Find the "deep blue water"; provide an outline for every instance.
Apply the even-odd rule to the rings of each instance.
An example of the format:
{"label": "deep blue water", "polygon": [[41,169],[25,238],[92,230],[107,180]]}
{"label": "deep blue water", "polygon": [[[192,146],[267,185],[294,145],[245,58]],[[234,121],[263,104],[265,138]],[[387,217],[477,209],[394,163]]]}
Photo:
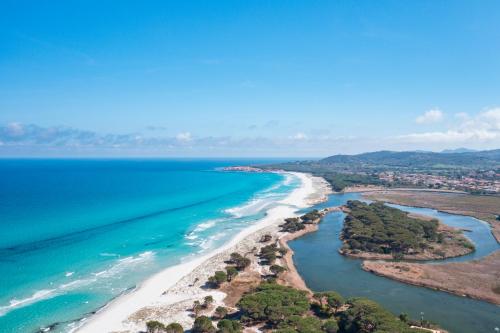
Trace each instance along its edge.
{"label": "deep blue water", "polygon": [[292,177],[271,173],[238,173],[217,171],[219,167],[243,163],[248,165],[249,161],[183,160],[0,160],[0,311],[0,332],[35,332],[57,322],[50,331],[66,331],[73,327],[74,321],[94,311],[156,271],[189,259],[195,255],[218,247],[246,226],[262,217],[278,198],[285,197],[299,182]]}
{"label": "deep blue water", "polygon": [[[500,327],[500,307],[489,303],[457,296],[447,293],[409,285],[374,275],[361,269],[361,260],[348,258],[339,254],[338,249],[343,245],[339,238],[343,225],[344,213],[336,212],[326,216],[319,226],[319,231],[290,242],[290,246],[294,251],[294,260],[298,270],[309,287],[316,291],[335,290],[347,297],[361,296],[375,300],[396,314],[405,312],[415,319],[419,319],[422,311],[425,318],[439,324],[453,333],[476,333],[495,332],[494,327]],[[470,217],[443,213],[430,209],[391,205],[404,210],[435,217],[447,224],[472,230],[464,234],[476,245],[476,252],[466,256],[445,260],[448,261],[462,261],[480,258],[500,249],[500,246],[493,237],[488,223]],[[359,194],[332,194],[327,202],[316,205],[320,208],[342,205],[348,200],[359,199]]]}

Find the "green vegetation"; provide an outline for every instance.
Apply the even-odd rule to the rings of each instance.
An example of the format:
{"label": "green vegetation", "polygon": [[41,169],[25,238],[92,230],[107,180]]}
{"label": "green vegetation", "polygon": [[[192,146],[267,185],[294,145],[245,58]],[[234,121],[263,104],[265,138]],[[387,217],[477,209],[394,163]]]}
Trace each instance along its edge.
{"label": "green vegetation", "polygon": [[313,210],[301,216],[300,219],[304,224],[309,224],[313,223],[317,220],[319,220],[322,216],[322,214],[316,209]]}
{"label": "green vegetation", "polygon": [[166,333],[183,333],[184,331],[183,327],[180,324],[176,323],[172,323],[166,326]]}
{"label": "green vegetation", "polygon": [[164,333],[166,328],[164,324],[160,322],[156,321],[149,321],[146,323],[147,333]]}
{"label": "green vegetation", "polygon": [[294,233],[295,232],[305,229],[305,225],[301,222],[300,218],[286,218],[284,224],[280,225],[281,229],[281,231],[286,232]]}
{"label": "green vegetation", "polygon": [[279,265],[275,264],[270,266],[270,270],[274,275],[278,276],[282,273],[286,271],[286,268],[285,268]]}
{"label": "green vegetation", "polygon": [[146,324],[147,331],[145,332],[150,333],[183,333],[184,331],[181,325],[177,323],[172,323],[166,326],[162,323],[157,321],[148,321]]}
{"label": "green vegetation", "polygon": [[305,292],[291,288],[272,283],[262,283],[254,292],[244,295],[238,303],[242,316],[242,321],[248,323],[266,323],[271,326],[275,327],[286,318],[296,315],[304,315],[309,309],[309,303]]}
{"label": "green vegetation", "polygon": [[227,308],[226,308],[222,306],[219,306],[215,309],[214,316],[216,319],[220,319],[224,318],[227,314],[228,312]]}
{"label": "green vegetation", "polygon": [[345,302],[344,298],[336,292],[332,291],[325,292],[319,292],[314,294],[314,298],[318,303],[316,304],[317,312],[324,316],[330,316],[334,315]]}
{"label": "green vegetation", "polygon": [[348,309],[339,315],[339,332],[351,333],[366,332],[388,333],[397,332],[403,333],[418,332],[423,332],[417,329],[412,329],[405,323],[388,311],[383,308],[378,304],[370,300],[362,298],[354,298],[347,301]]}
{"label": "green vegetation", "polygon": [[239,271],[243,270],[251,264],[251,262],[249,258],[244,257],[240,254],[235,252],[236,253],[231,253],[229,262],[235,265],[235,266]]}
{"label": "green vegetation", "polygon": [[356,174],[334,173],[322,173],[317,176],[322,176],[325,180],[329,182],[333,190],[339,192],[343,190],[347,187],[359,185],[383,185],[383,181],[380,180],[376,174]]}
{"label": "green vegetation", "polygon": [[323,324],[322,329],[324,332],[329,333],[337,333],[339,330],[338,322],[335,320],[326,320]]}
{"label": "green vegetation", "polygon": [[342,234],[348,249],[356,251],[365,251],[384,254],[410,254],[417,253],[426,248],[429,241],[437,241],[438,237],[437,229],[438,225],[438,221],[434,219],[428,221],[409,217],[408,213],[402,211],[398,209],[387,206],[379,202],[368,204],[358,201],[348,201],[347,207],[350,211],[346,217]]}
{"label": "green vegetation", "polygon": [[193,312],[195,317],[198,317],[199,314],[203,308],[202,303],[201,305],[200,301],[196,300],[197,301],[194,301],[192,309]]}
{"label": "green vegetation", "polygon": [[277,252],[281,255],[287,254],[287,250],[283,248],[278,248],[276,244],[273,244],[262,247],[259,256],[265,263],[270,265],[274,264],[275,261],[277,257]]}
{"label": "green vegetation", "polygon": [[213,326],[212,322],[208,317],[204,316],[200,316],[195,319],[193,327],[191,331],[191,332],[196,333],[215,333],[216,331],[215,327]]}
{"label": "green vegetation", "polygon": [[208,279],[209,284],[216,288],[219,288],[221,284],[227,281],[228,279],[226,272],[222,271],[216,271],[215,274]]}
{"label": "green vegetation", "polygon": [[[325,178],[332,186],[335,191],[343,191],[347,186],[364,185],[379,185],[413,187],[434,187],[434,185],[416,184],[403,180],[396,180],[388,182],[379,178],[379,174],[383,172],[390,172],[400,174],[408,173],[413,174],[443,176],[447,178],[456,180],[469,177],[490,181],[497,179],[500,172],[500,149],[496,150],[458,153],[406,152],[381,151],[354,155],[337,155],[314,161],[300,161],[269,165],[262,168],[279,169],[290,171],[306,172]],[[476,190],[466,187],[462,189],[475,194],[490,193],[484,190]],[[442,186],[436,183],[437,188]]]}
{"label": "green vegetation", "polygon": [[226,319],[223,319],[218,322],[217,326],[218,328],[217,333],[237,333],[242,332],[243,327],[239,321]]}
{"label": "green vegetation", "polygon": [[226,269],[227,280],[228,282],[232,281],[233,278],[237,276],[239,272],[238,271],[236,267],[232,266],[227,266]]}
{"label": "green vegetation", "polygon": [[206,297],[205,295],[203,306],[205,308],[209,308],[214,301],[214,300],[213,296],[209,295],[207,295]]}
{"label": "green vegetation", "polygon": [[260,240],[261,243],[265,243],[270,241],[272,240],[272,236],[270,234],[266,234],[262,236]]}
{"label": "green vegetation", "polygon": [[284,320],[278,324],[278,329],[274,332],[283,333],[311,333],[322,332],[322,321],[315,317],[304,317],[295,315],[290,317],[289,317]]}

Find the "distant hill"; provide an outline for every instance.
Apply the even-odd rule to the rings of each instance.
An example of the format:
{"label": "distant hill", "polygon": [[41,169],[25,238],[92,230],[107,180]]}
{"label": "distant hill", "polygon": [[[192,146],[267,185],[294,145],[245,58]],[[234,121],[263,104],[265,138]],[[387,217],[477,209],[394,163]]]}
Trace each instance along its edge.
{"label": "distant hill", "polygon": [[500,149],[485,151],[439,153],[431,152],[405,152],[383,151],[373,152],[354,155],[336,155],[325,158],[316,163],[340,169],[348,167],[359,169],[371,170],[392,168],[415,169],[439,169],[460,168],[475,169],[490,168],[495,169],[500,167]]}
{"label": "distant hill", "polygon": [[[475,177],[490,179],[500,172],[500,149],[495,150],[466,152],[456,152],[442,153],[419,151],[396,152],[392,151],[381,151],[352,155],[335,155],[320,160],[310,161],[299,161],[262,166],[263,168],[280,169],[291,171],[308,172],[326,179],[332,186],[335,191],[340,191],[349,186],[358,185],[383,185],[387,182],[379,177],[380,172],[398,172],[402,173],[434,175],[456,179],[466,175],[475,175]],[[409,182],[403,182],[405,186],[414,186]],[[401,185],[397,179],[397,183],[390,185]]]}

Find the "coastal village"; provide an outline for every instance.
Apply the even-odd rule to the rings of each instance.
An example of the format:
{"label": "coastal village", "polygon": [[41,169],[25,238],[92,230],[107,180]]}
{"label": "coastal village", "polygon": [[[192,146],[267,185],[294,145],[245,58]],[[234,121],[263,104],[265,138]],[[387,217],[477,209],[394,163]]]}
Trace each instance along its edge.
{"label": "coastal village", "polygon": [[378,178],[388,185],[402,185],[428,188],[433,189],[460,191],[476,193],[495,194],[500,194],[500,174],[492,170],[482,172],[473,172],[466,175],[460,176],[453,178],[443,175],[439,175],[420,173],[409,173],[390,171],[378,173]]}

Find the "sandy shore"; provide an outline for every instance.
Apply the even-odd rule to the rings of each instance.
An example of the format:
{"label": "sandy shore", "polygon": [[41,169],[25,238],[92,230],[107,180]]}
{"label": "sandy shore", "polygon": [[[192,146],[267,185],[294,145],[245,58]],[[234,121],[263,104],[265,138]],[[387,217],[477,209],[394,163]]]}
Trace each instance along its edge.
{"label": "sandy shore", "polygon": [[208,295],[212,295],[215,300],[214,308],[219,305],[225,305],[223,301],[227,295],[219,290],[206,289],[204,285],[208,278],[217,270],[221,270],[226,266],[224,262],[232,252],[247,253],[254,251],[262,235],[267,234],[277,235],[284,218],[297,216],[296,212],[300,209],[310,206],[325,199],[327,194],[331,192],[329,185],[321,178],[301,173],[291,173],[300,179],[302,185],[296,189],[277,206],[269,210],[264,218],[239,233],[228,243],[212,252],[190,261],[176,266],[170,267],[154,275],[133,291],[116,299],[90,318],[83,320],[81,326],[74,331],[81,333],[91,333],[122,332],[133,333],[145,330],[145,323],[150,320],[158,320],[165,323],[178,322],[186,329],[191,327],[193,320],[188,310],[195,300],[201,300]]}

